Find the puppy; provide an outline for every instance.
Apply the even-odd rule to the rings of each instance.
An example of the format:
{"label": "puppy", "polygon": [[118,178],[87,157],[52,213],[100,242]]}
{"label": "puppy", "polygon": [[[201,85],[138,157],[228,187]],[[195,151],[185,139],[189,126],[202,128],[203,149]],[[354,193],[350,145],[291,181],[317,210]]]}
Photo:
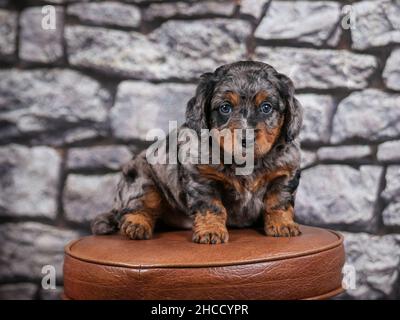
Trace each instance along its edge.
{"label": "puppy", "polygon": [[[229,237],[227,227],[250,227],[262,218],[266,235],[278,237],[296,236],[300,234],[299,226],[294,222],[294,206],[295,194],[300,178],[300,154],[299,143],[294,139],[298,136],[302,121],[302,107],[294,95],[294,87],[292,81],[269,65],[260,62],[243,61],[219,67],[212,73],[206,73],[201,76],[195,95],[187,104],[186,123],[177,130],[193,129],[199,136],[202,129],[254,130],[254,167],[249,175],[237,175],[235,169],[239,166],[235,162],[225,165],[222,160],[216,164],[191,164],[185,163],[149,164],[144,150],[123,167],[121,179],[118,186],[113,209],[97,217],[92,223],[93,234],[110,234],[119,230],[130,239],[151,239],[157,219],[161,219],[171,226],[181,228],[193,228],[193,241],[198,243],[215,244],[227,242]],[[243,140],[234,139],[228,144],[220,140],[219,148],[229,150],[237,144],[246,144]],[[178,144],[177,149],[181,148],[183,144]]]}

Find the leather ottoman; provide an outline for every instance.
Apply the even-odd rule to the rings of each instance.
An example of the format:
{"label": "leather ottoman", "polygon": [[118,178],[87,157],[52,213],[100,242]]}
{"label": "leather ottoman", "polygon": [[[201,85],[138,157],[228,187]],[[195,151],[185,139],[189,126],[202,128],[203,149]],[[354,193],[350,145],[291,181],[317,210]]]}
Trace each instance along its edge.
{"label": "leather ottoman", "polygon": [[301,226],[302,236],[290,238],[276,238],[264,236],[261,231],[250,229],[230,230],[230,243],[219,245],[206,245],[191,243],[191,231],[173,231],[156,233],[154,239],[140,241],[128,240],[119,235],[107,236],[89,236],[73,242],[66,246],[64,266],[64,298],[69,299],[322,299],[334,296],[342,291],[342,276],[341,272],[344,261],[343,237],[335,232],[318,228]]}

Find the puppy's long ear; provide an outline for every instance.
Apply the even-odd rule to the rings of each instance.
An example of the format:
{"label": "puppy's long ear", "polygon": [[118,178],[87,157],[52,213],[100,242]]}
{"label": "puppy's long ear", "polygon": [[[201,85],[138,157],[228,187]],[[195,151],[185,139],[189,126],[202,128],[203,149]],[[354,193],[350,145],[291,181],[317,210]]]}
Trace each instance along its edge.
{"label": "puppy's long ear", "polygon": [[286,103],[286,109],[284,126],[285,134],[286,134],[285,138],[286,142],[290,142],[294,140],[299,134],[302,125],[303,113],[302,107],[300,103],[294,96],[294,91],[295,91],[293,83],[287,76],[278,73],[277,77],[279,80],[279,90],[282,96]]}
{"label": "puppy's long ear", "polygon": [[197,88],[195,97],[191,98],[187,104],[186,113],[186,125],[200,134],[200,130],[208,128],[207,119],[207,105],[209,104],[214,86],[215,82],[213,79],[215,75],[212,73],[205,73],[200,76],[200,81]]}

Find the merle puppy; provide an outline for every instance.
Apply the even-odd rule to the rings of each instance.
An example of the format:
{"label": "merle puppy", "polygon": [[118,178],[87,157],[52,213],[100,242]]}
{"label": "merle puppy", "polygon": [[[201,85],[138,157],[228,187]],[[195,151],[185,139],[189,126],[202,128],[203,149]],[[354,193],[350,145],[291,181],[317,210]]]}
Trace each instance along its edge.
{"label": "merle puppy", "polygon": [[[190,128],[200,134],[200,129],[254,129],[254,169],[250,175],[235,175],[236,163],[226,164],[222,161],[218,164],[149,164],[144,150],[123,167],[121,180],[118,186],[113,209],[109,212],[98,216],[92,223],[93,234],[108,234],[119,231],[131,239],[151,239],[157,218],[172,226],[182,228],[193,228],[193,242],[214,244],[228,242],[228,227],[249,227],[262,218],[266,235],[278,237],[296,236],[300,234],[299,226],[294,222],[294,199],[300,176],[299,166],[300,162],[299,143],[294,139],[298,136],[302,120],[302,107],[294,96],[294,87],[292,81],[269,65],[259,62],[243,61],[218,67],[213,73],[206,73],[202,75],[194,97],[187,103],[186,122],[179,130]],[[227,148],[222,142],[220,148]],[[233,141],[241,145],[243,141]]]}

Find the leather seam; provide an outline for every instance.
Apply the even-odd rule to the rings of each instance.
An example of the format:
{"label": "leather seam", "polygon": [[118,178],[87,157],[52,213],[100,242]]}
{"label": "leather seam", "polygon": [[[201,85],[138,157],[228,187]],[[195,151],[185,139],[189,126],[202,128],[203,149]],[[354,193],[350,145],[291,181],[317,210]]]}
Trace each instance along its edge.
{"label": "leather seam", "polygon": [[304,300],[324,300],[331,297],[337,296],[337,295],[342,293],[345,292],[345,289],[341,286],[339,287],[324,294],[323,294],[316,296],[305,298],[301,299]]}
{"label": "leather seam", "polygon": [[338,247],[343,246],[343,236],[337,232],[328,230],[333,233],[339,238],[338,241],[324,247],[312,250],[310,250],[285,256],[280,256],[254,260],[248,261],[242,261],[226,263],[195,264],[187,265],[189,264],[175,264],[153,265],[131,265],[123,263],[111,263],[107,261],[89,259],[80,257],[73,254],[70,250],[74,244],[78,243],[81,240],[75,240],[68,244],[65,248],[65,254],[75,259],[93,264],[127,268],[131,269],[135,269],[139,270],[139,272],[143,269],[150,269],[173,268],[179,269],[186,268],[200,268],[219,267],[236,266],[245,265],[268,262],[277,261],[281,260],[282,261],[305,256],[308,256],[333,249]]}

